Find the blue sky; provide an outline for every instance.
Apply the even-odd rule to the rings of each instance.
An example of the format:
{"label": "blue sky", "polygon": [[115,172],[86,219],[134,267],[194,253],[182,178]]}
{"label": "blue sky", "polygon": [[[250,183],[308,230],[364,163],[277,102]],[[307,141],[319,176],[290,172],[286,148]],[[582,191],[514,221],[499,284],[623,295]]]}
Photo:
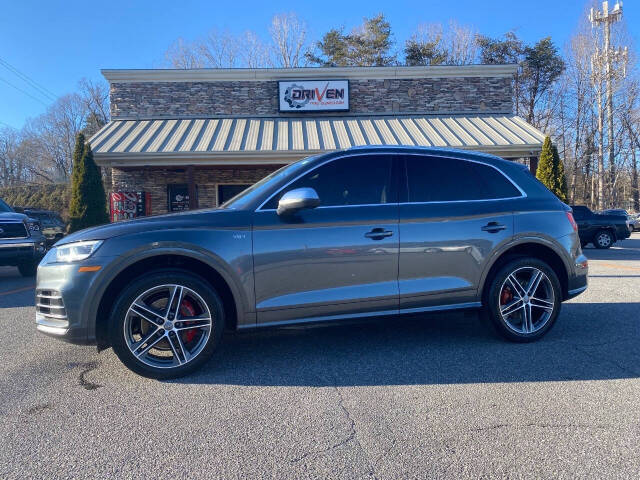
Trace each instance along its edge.
{"label": "blue sky", "polygon": [[[273,14],[293,11],[306,20],[312,37],[319,37],[330,28],[342,25],[348,29],[361,22],[362,18],[381,12],[391,21],[398,48],[419,23],[444,22],[454,19],[463,24],[472,24],[483,34],[497,36],[513,28],[525,41],[533,41],[550,34],[558,46],[562,46],[574,30],[585,8],[586,0],[549,1],[545,0],[441,1],[360,1],[324,2],[319,0],[303,2],[279,1],[205,1],[183,0],[130,1],[110,0],[104,2],[3,0],[0,10],[0,58],[59,96],[73,91],[81,78],[100,79],[100,68],[151,68],[163,66],[163,54],[169,44],[179,36],[189,39],[198,38],[213,27],[238,32],[248,29],[264,33]],[[38,101],[8,85],[7,81],[37,97],[43,97],[22,80],[0,65],[0,126],[21,127],[26,119],[44,112],[48,100]],[[632,35],[637,43],[640,8],[637,1],[627,0],[624,6],[625,19]]]}

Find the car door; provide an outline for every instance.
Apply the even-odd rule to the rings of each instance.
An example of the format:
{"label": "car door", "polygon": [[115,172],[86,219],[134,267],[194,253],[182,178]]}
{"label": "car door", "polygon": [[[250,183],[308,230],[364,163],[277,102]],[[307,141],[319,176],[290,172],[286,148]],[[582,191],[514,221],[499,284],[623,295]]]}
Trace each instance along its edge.
{"label": "car door", "polygon": [[426,310],[437,307],[477,302],[477,289],[489,256],[498,245],[513,237],[513,215],[508,198],[521,197],[523,193],[496,168],[482,163],[459,159],[420,155],[404,155],[403,159],[405,180],[401,182],[401,202],[399,206],[400,230],[399,285],[401,312]]}
{"label": "car door", "polygon": [[[254,213],[253,230],[254,267],[257,321],[262,324],[383,313],[398,313],[398,251],[399,247],[398,224],[397,176],[393,157],[385,154],[350,155],[331,160],[314,168],[289,184]],[[278,215],[276,211],[279,198],[288,191],[305,187],[314,188],[318,194],[321,204],[313,209],[302,210],[292,217]]]}

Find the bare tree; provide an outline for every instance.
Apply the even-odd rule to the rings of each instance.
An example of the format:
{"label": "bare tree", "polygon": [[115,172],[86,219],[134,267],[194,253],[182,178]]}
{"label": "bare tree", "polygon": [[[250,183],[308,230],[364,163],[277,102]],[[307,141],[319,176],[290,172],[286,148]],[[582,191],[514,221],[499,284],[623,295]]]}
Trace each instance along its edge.
{"label": "bare tree", "polygon": [[304,54],[307,49],[307,28],[305,22],[298,18],[294,12],[275,15],[272,19],[269,31],[271,39],[271,48],[273,52],[273,58],[275,66],[286,68],[293,68],[302,66],[306,64]]}
{"label": "bare tree", "polygon": [[452,20],[445,29],[441,23],[431,23],[419,25],[416,30],[405,44],[405,60],[408,65],[436,65],[440,64],[457,65],[463,65],[475,63],[478,57],[479,47],[477,41],[477,32],[471,27],[462,25]]}
{"label": "bare tree", "polygon": [[165,61],[173,68],[181,69],[204,68],[205,66],[204,61],[201,55],[198,44],[193,44],[187,43],[183,38],[179,38],[169,46],[165,53]]}
{"label": "bare tree", "polygon": [[107,83],[103,81],[95,82],[84,77],[79,83],[80,94],[86,110],[84,132],[88,138],[109,122],[110,118],[109,87]]}
{"label": "bare tree", "polygon": [[219,31],[214,29],[202,40],[197,43],[197,55],[202,59],[204,66],[214,68],[232,68],[238,66],[239,54],[241,47],[239,40],[228,31]]}
{"label": "bare tree", "polygon": [[248,68],[259,68],[271,65],[268,48],[257,35],[253,31],[247,30],[242,35],[239,40],[239,44],[241,45],[240,52],[241,65]]}
{"label": "bare tree", "polygon": [[465,65],[474,63],[478,55],[478,46],[476,41],[477,35],[476,30],[471,27],[462,25],[453,20],[449,23],[443,39],[445,49],[448,53],[448,63],[452,65]]}

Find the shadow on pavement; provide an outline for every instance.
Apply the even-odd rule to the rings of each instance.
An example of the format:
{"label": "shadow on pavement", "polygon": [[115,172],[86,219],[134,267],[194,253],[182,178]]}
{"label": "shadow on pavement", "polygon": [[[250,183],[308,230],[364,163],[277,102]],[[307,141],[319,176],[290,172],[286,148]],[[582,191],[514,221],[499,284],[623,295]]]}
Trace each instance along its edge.
{"label": "shadow on pavement", "polygon": [[211,362],[194,375],[175,381],[185,383],[226,384],[256,386],[353,386],[552,381],[640,378],[640,328],[638,303],[569,303],[564,305],[557,323],[549,334],[537,343],[515,344],[503,341],[494,334],[492,327],[479,320],[476,313],[459,313],[416,318],[374,320],[357,324],[310,327],[282,328],[275,330],[227,335]]}

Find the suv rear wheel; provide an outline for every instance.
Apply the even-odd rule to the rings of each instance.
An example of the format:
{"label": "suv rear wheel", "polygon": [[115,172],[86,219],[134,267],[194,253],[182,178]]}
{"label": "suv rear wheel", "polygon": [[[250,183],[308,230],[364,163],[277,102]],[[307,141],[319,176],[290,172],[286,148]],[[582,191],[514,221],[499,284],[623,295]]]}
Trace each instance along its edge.
{"label": "suv rear wheel", "polygon": [[224,325],[224,311],[220,298],[204,280],[188,272],[176,270],[165,270],[146,275],[127,286],[121,294],[112,311],[109,327],[111,343],[120,360],[131,370],[146,377],[160,379],[174,378],[186,375],[200,367],[213,353],[220,340]]}
{"label": "suv rear wheel", "polygon": [[539,339],[549,331],[555,322],[561,307],[562,293],[557,276],[553,270],[544,262],[535,258],[519,258],[509,262],[500,269],[492,279],[489,291],[485,301],[485,307],[495,327],[502,336],[511,341],[518,342],[529,342]]}
{"label": "suv rear wheel", "polygon": [[614,243],[613,236],[610,231],[606,230],[601,230],[596,233],[593,242],[597,249],[607,249],[611,247]]}

